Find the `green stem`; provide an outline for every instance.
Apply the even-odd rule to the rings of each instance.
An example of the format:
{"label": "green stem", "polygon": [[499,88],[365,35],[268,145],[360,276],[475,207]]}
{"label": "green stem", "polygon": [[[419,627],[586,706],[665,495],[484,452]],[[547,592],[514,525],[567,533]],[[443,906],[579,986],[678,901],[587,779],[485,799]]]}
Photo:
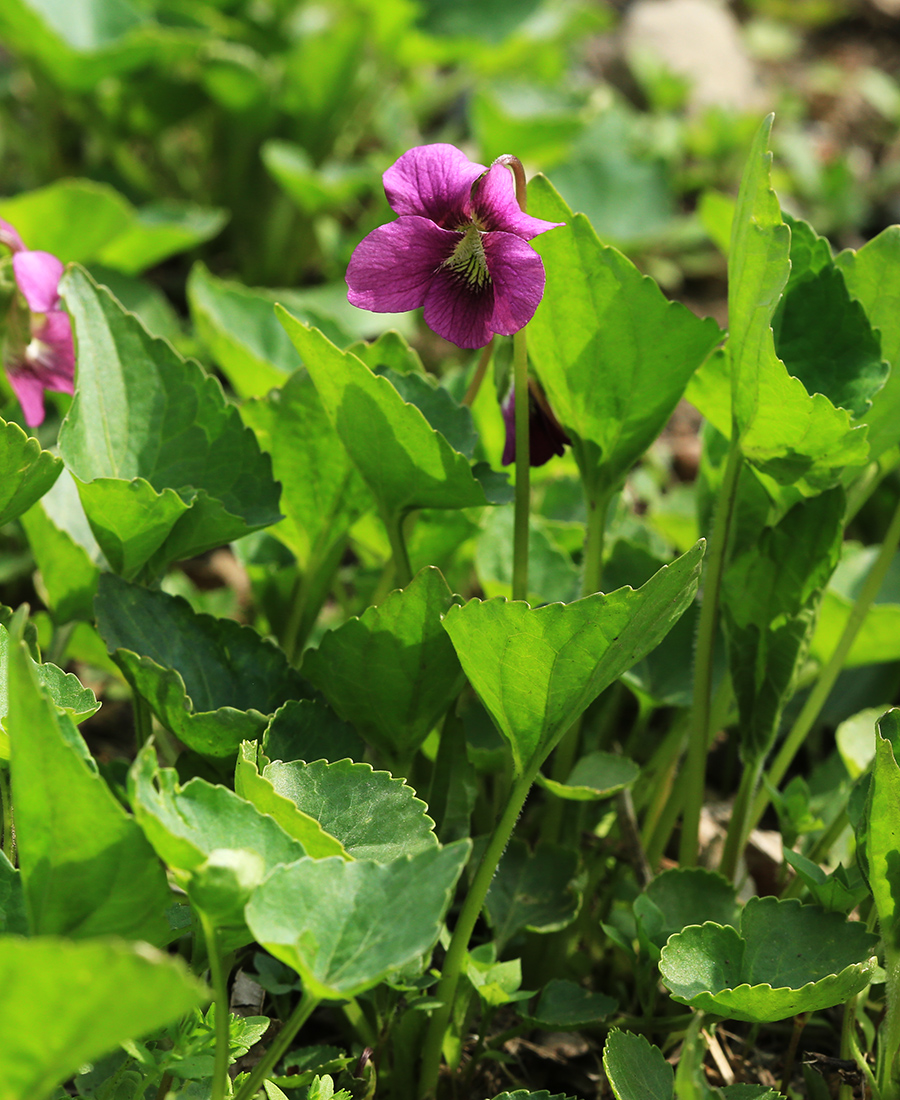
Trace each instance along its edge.
{"label": "green stem", "polygon": [[[818,717],[839,675],[859,631],[881,587],[900,542],[900,501],[897,506],[879,552],[861,589],[836,647],[767,772],[768,783],[777,788]],[[759,791],[753,804],[749,828],[755,827],[769,803],[770,797],[765,785]]]}
{"label": "green stem", "polygon": [[227,986],[227,975],[224,969],[218,947],[215,926],[206,913],[198,909],[198,915],[206,943],[211,983],[213,989],[215,1012],[215,1052],[211,1096],[211,1100],[225,1100],[227,1093],[228,1067],[230,1060],[230,1009]]}
{"label": "green stem", "polygon": [[133,692],[133,716],[135,731],[136,746],[139,752],[147,744],[153,734],[152,713],[150,706],[146,699],[138,693]]}
{"label": "green stem", "polygon": [[613,491],[602,493],[586,493],[586,506],[587,514],[582,583],[582,597],[601,591],[606,522]]}
{"label": "green stem", "polygon": [[479,392],[493,353],[493,337],[482,350],[472,379],[462,400],[463,405],[471,407]]}
{"label": "green stem", "polygon": [[699,825],[704,796],[705,772],[711,728],[713,663],[718,620],[719,599],[726,560],[730,529],[736,500],[742,460],[737,428],[733,426],[731,444],[720,490],[704,580],[696,649],[692,720],[686,763],[683,775],[685,798],[679,854],[679,863],[684,867],[696,866],[699,854]]}
{"label": "green stem", "polygon": [[525,333],[523,329],[514,334],[514,354],[513,365],[514,387],[515,477],[514,532],[512,588],[512,600],[528,600],[528,572],[530,493],[529,392],[527,370],[527,347]]}
{"label": "green stem", "polygon": [[385,515],[383,519],[390,543],[394,567],[394,581],[398,587],[404,588],[412,581],[412,570],[403,531],[405,515]]}
{"label": "green stem", "polygon": [[311,554],[305,571],[298,575],[292,595],[291,604],[282,639],[282,647],[290,664],[297,663],[297,658],[304,645],[329,589],[346,547],[346,537],[336,539],[323,553],[321,545]]}
{"label": "green stem", "polygon": [[888,945],[885,940],[885,954],[884,961],[886,974],[885,989],[886,1014],[879,1030],[876,1069],[877,1085],[883,1100],[895,1100],[900,1094],[900,1080],[897,1073],[897,1060],[900,1049],[900,951]]}
{"label": "green stem", "polygon": [[501,857],[507,845],[542,761],[538,759],[512,786],[506,808],[494,828],[460,912],[442,968],[442,975],[434,996],[442,1003],[435,1011],[430,1020],[423,1047],[420,1093],[422,1097],[434,1095],[438,1080],[444,1036],[451,1016],[458,983],[464,966],[470,939]]}
{"label": "green stem", "polygon": [[66,650],[77,625],[76,621],[71,621],[54,629],[53,634],[44,659],[49,663],[62,667]]}
{"label": "green stem", "polygon": [[759,759],[744,766],[737,795],[733,807],[719,869],[720,873],[730,881],[735,879],[741,855],[744,850],[749,832],[749,818],[752,800],[758,784],[762,770],[763,760]]}
{"label": "green stem", "polygon": [[235,1096],[233,1100],[251,1100],[263,1082],[288,1050],[296,1034],[312,1013],[320,1002],[321,998],[316,997],[305,991],[299,1003],[260,1062],[256,1065]]}
{"label": "green stem", "polygon": [[0,811],[3,815],[0,819],[0,836],[2,836],[2,852],[15,867],[16,859],[16,849],[12,810],[10,775],[9,768],[4,764],[0,763]]}

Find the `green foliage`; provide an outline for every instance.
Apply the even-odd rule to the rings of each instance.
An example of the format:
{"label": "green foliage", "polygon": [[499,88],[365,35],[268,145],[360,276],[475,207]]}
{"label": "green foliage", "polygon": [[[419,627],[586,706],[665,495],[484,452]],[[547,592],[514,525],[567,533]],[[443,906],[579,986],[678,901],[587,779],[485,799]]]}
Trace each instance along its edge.
{"label": "green foliage", "polygon": [[440,850],[436,848],[386,864],[361,861],[347,862],[339,859],[301,860],[278,869],[255,891],[245,915],[256,940],[300,974],[305,990],[318,997],[346,1000],[377,984],[392,971],[413,962],[430,949],[435,942],[456,881],[469,854],[469,842],[459,842]]}
{"label": "green foliage", "polygon": [[272,480],[270,460],[259,452],[252,434],[242,426],[237,411],[226,403],[219,384],[193,364],[185,363],[166,342],[151,338],[135,317],[124,312],[114,299],[77,267],[66,278],[63,291],[74,318],[81,359],[79,391],[60,437],[61,452],[78,481],[79,493],[94,534],[114,570],[129,579],[143,572],[158,573],[172,560],[190,556],[277,521],[278,485]]}
{"label": "green foliage", "polygon": [[848,922],[839,914],[793,900],[779,901],[773,898],[751,898],[742,911],[739,930],[711,922],[691,926],[671,938],[662,950],[660,973],[675,1000],[703,1010],[755,1023],[779,1019],[841,1003],[870,983],[877,959],[871,954],[878,940],[858,922]]}

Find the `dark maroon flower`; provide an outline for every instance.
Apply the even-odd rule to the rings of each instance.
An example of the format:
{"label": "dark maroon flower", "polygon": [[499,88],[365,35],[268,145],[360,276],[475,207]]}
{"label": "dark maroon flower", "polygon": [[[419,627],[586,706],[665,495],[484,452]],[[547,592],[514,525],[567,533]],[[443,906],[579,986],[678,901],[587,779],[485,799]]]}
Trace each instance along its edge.
{"label": "dark maroon flower", "polygon": [[424,319],[433,331],[461,347],[474,348],[485,346],[495,333],[509,336],[523,327],[532,317],[543,295],[545,277],[541,259],[527,242],[558,224],[527,216],[517,204],[512,176],[506,166],[497,162],[489,168],[469,161],[461,151],[446,143],[416,147],[401,156],[383,177],[387,198],[398,219],[371,232],[355,249],[346,273],[350,303],[375,312],[400,312],[424,306]]}
{"label": "dark maroon flower", "polygon": [[[531,466],[541,466],[553,457],[564,453],[564,449],[571,441],[543,397],[539,398],[529,385],[529,462]],[[511,388],[501,407],[506,430],[506,437],[502,460],[503,465],[514,463],[516,454],[514,400],[514,387]]]}
{"label": "dark maroon flower", "polygon": [[6,332],[3,344],[3,361],[11,385],[22,408],[25,421],[30,427],[38,426],[44,419],[44,389],[71,394],[74,389],[75,358],[70,318],[61,305],[57,287],[65,265],[50,253],[27,249],[14,227],[0,218],[0,242],[11,249],[14,280],[24,303],[14,298],[6,320]]}

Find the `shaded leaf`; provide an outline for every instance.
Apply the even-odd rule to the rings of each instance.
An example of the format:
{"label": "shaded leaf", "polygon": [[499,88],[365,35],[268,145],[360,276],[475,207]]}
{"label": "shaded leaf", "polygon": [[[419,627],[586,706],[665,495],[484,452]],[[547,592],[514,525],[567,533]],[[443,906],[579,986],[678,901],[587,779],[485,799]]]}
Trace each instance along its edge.
{"label": "shaded leaf", "polygon": [[555,1030],[573,1030],[596,1023],[615,1011],[618,1006],[615,999],[600,993],[592,992],[572,981],[561,979],[552,979],[544,987],[532,1012],[523,1015],[527,1022],[540,1027]]}
{"label": "shaded leaf", "polygon": [[513,838],[501,859],[485,900],[485,912],[493,932],[498,952],[520,931],[551,932],[566,927],[577,915],[581,898],[572,881],[578,869],[579,857],[575,850],[556,845],[539,843],[532,853],[524,841]]}
{"label": "shaded leaf", "polygon": [[324,696],[339,715],[353,724],[362,736],[390,758],[403,757],[417,749],[460,691],[464,680],[455,651],[442,626],[442,616],[458,602],[438,569],[429,567],[419,572],[405,589],[394,591],[377,607],[370,607],[358,618],[352,618],[324,636],[318,648],[305,651],[302,673]]}
{"label": "shaded leaf", "polygon": [[161,723],[197,752],[216,757],[234,756],[241,741],[260,738],[271,716],[286,700],[309,692],[302,678],[288,664],[282,652],[251,629],[233,621],[195,613],[185,599],[124,582],[110,573],[100,578],[96,603],[98,630],[135,691],[147,699]]}
{"label": "shaded leaf", "polygon": [[301,760],[308,762],[323,759],[333,762],[345,758],[360,760],[364,754],[365,746],[353,727],[339,718],[329,706],[317,700],[302,699],[288,701],[274,713],[263,734],[262,747],[268,759],[288,761]]}
{"label": "shaded leaf", "polygon": [[539,774],[536,780],[538,784],[563,799],[578,801],[588,801],[606,798],[633,784],[640,773],[640,768],[634,761],[619,755],[599,751],[587,754],[576,763],[564,784]]}

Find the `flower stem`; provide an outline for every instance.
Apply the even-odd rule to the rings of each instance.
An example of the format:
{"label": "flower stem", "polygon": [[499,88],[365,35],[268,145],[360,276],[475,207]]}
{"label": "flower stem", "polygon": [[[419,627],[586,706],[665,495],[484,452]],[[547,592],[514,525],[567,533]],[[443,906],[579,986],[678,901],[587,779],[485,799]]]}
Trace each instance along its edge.
{"label": "flower stem", "polygon": [[737,795],[733,807],[720,864],[718,871],[729,880],[733,880],[736,876],[740,858],[750,831],[749,820],[752,802],[762,770],[763,760],[758,759],[744,765]]}
{"label": "flower stem", "polygon": [[296,1034],[322,1000],[304,991],[302,998],[261,1060],[254,1068],[235,1095],[234,1100],[251,1100],[263,1082],[287,1051]]}
{"label": "flower stem", "polygon": [[472,379],[462,400],[462,404],[468,407],[472,406],[479,392],[493,353],[493,338],[483,347]]}
{"label": "flower stem", "polygon": [[412,571],[403,531],[405,515],[385,515],[383,519],[392,550],[394,569],[394,581],[398,587],[404,588],[412,581]]}
{"label": "flower stem", "polygon": [[2,852],[15,867],[16,861],[16,848],[12,809],[10,775],[9,768],[4,764],[0,762],[0,816],[0,838],[2,838]]}
{"label": "flower stem", "polygon": [[586,494],[587,513],[585,546],[583,566],[582,589],[581,593],[583,597],[601,591],[606,520],[612,493],[598,494]]}
{"label": "flower stem", "polygon": [[512,600],[528,600],[528,566],[530,499],[529,394],[527,368],[527,348],[525,332],[523,328],[514,334],[514,424],[516,453],[515,466],[514,540],[513,553]]}
{"label": "flower stem", "polygon": [[718,620],[719,598],[742,461],[736,424],[732,430],[732,438],[719,495],[704,581],[696,647],[692,719],[683,784],[685,798],[678,860],[683,867],[696,866],[699,852],[699,825],[704,795],[705,770],[711,729],[713,662]]}
{"label": "flower stem", "polygon": [[897,1061],[900,1050],[900,953],[884,939],[885,947],[884,963],[886,974],[885,991],[886,1013],[878,1034],[878,1053],[876,1063],[876,1076],[878,1089],[883,1100],[895,1100],[900,1094],[900,1081],[897,1070]]}
{"label": "flower stem", "polygon": [[512,170],[515,182],[516,200],[523,213],[527,211],[527,183],[524,168],[520,160],[514,154],[503,154],[493,162],[497,164],[503,164]]}
{"label": "flower stem", "polygon": [[432,1015],[424,1042],[419,1092],[421,1097],[433,1096],[437,1087],[444,1036],[451,1017],[457,987],[465,962],[469,942],[489,889],[497,867],[518,819],[541,763],[540,757],[512,786],[506,806],[494,828],[460,912],[442,968],[442,976],[435,993],[436,999],[443,1003]]}
{"label": "flower stem", "polygon": [[[870,608],[881,587],[900,542],[900,503],[899,501],[881,547],[855,602],[836,647],[767,772],[767,779],[773,788],[777,788],[818,717],[843,667],[850,650]],[[771,800],[765,784],[758,792],[752,806],[749,827],[754,828]]]}
{"label": "flower stem", "polygon": [[230,1010],[227,987],[227,980],[217,942],[215,925],[204,911],[197,910],[206,943],[211,983],[214,995],[215,1023],[215,1052],[211,1096],[211,1100],[225,1100],[227,1093],[227,1083],[230,1047]]}

